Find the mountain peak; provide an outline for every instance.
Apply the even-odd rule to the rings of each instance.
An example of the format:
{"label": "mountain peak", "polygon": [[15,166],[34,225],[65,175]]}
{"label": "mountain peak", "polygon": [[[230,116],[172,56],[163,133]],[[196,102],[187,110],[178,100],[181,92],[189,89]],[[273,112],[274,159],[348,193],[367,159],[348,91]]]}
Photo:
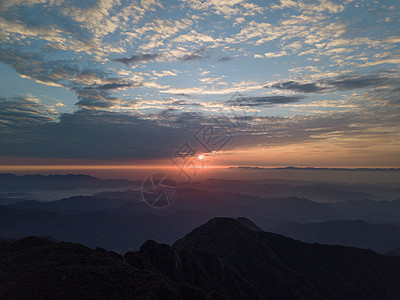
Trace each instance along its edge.
{"label": "mountain peak", "polygon": [[254,231],[264,231],[252,221],[249,219],[245,217],[239,217],[235,219],[240,223],[244,225],[248,228]]}
{"label": "mountain peak", "polygon": [[239,221],[234,219],[235,218],[227,217],[214,217],[204,224],[204,225],[213,226],[236,226],[240,224],[240,222]]}
{"label": "mountain peak", "polygon": [[173,246],[179,248],[190,248],[200,250],[213,252],[222,257],[223,257],[230,247],[235,245],[238,240],[252,240],[256,232],[250,229],[245,225],[233,218],[223,217],[215,217],[204,224],[198,227],[181,239],[175,242]]}

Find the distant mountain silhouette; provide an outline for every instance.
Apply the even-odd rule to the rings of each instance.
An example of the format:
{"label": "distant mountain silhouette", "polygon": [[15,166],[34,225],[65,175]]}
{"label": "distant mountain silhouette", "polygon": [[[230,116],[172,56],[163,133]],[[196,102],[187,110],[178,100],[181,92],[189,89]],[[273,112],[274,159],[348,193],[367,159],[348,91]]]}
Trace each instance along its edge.
{"label": "distant mountain silhouette", "polygon": [[0,206],[0,237],[11,239],[17,239],[32,235],[39,236],[47,236],[63,241],[78,242],[90,247],[95,247],[99,246],[108,249],[119,251],[126,251],[129,249],[137,249],[148,239],[152,239],[166,243],[171,243],[185,233],[206,221],[210,216],[204,213],[193,211],[184,211],[162,216],[153,215],[149,214],[145,215],[123,215],[101,212],[92,212],[73,215],[62,214],[49,211],[16,209]]}
{"label": "distant mountain silhouette", "polygon": [[236,169],[242,169],[263,170],[314,170],[319,171],[317,170],[334,171],[369,171],[374,172],[378,171],[391,172],[395,172],[400,171],[400,168],[334,168],[312,167],[295,167],[291,166],[283,167],[272,168],[266,167],[256,167],[240,166],[238,167],[231,167],[229,168]]}
{"label": "distant mountain silhouette", "polygon": [[361,201],[346,201],[342,202],[332,203],[330,205],[336,208],[341,209],[341,211],[357,211],[360,216],[371,217],[375,216],[375,218],[379,218],[382,216],[387,216],[385,217],[391,216],[393,220],[400,220],[400,199],[395,200],[391,201],[376,201],[365,199]]}
{"label": "distant mountain silhouette", "polygon": [[385,253],[386,255],[395,256],[400,256],[400,247],[398,248],[397,248],[386,253]]}
{"label": "distant mountain silhouette", "polygon": [[400,190],[400,185],[365,184],[328,183],[328,182],[307,181],[293,180],[271,179],[259,180],[239,180],[217,179],[211,179],[190,183],[184,183],[182,187],[206,190],[216,192],[239,192],[269,198],[281,198],[292,197],[307,198],[315,202],[332,202],[355,201],[360,201],[365,199],[384,200],[394,200],[398,197]]}
{"label": "distant mountain silhouette", "polygon": [[400,257],[392,257],[379,255],[372,251],[340,246],[330,246],[304,243],[272,233],[251,230],[237,220],[229,218],[214,218],[191,232],[171,246],[150,241],[145,242],[137,252],[127,252],[124,256],[98,248],[95,251],[78,244],[53,242],[46,239],[31,237],[16,241],[0,241],[0,299],[110,299],[293,299],[400,299]]}
{"label": "distant mountain silhouette", "polygon": [[111,200],[92,197],[93,196],[75,196],[73,197],[67,198],[56,201],[50,202],[45,202],[30,200],[32,201],[23,201],[7,205],[7,207],[18,209],[24,209],[39,210],[51,212],[55,212],[65,214],[75,214],[101,210],[115,208],[125,203],[123,201]]}
{"label": "distant mountain silhouette", "polygon": [[[214,192],[191,188],[184,188],[180,187],[178,192],[178,196],[173,205],[161,211],[164,213],[170,213],[185,210],[192,210],[201,211],[211,215],[222,215],[235,217],[246,216],[252,219],[256,216],[262,217],[262,221],[257,220],[257,223],[262,227],[264,223],[270,225],[270,223],[277,224],[290,221],[303,222],[313,222],[340,219],[342,219],[342,209],[333,207],[327,204],[314,202],[304,198],[293,197],[281,198],[267,198],[236,192]],[[120,213],[126,214],[127,209],[121,209]],[[143,209],[136,206],[139,212]],[[117,214],[118,209],[112,211]],[[118,197],[123,197],[120,192]]]}
{"label": "distant mountain silhouette", "polygon": [[[217,215],[240,216],[244,215],[249,216],[260,215],[264,217],[279,217],[279,223],[287,221],[319,221],[342,218],[338,208],[333,208],[329,205],[321,203],[317,203],[304,198],[291,197],[285,198],[265,198],[241,193],[213,192],[203,190],[180,188],[178,194],[177,198],[173,205],[159,212],[166,214],[184,210],[193,210],[202,211],[209,214]],[[8,204],[7,207],[22,209],[36,209],[61,213],[80,213],[84,212],[106,210],[109,212],[125,214],[130,211],[133,214],[141,214],[155,211],[144,204],[138,191],[127,191],[123,192],[117,192],[99,193],[94,196],[78,196],[67,198],[52,202],[26,201],[16,203]]]}
{"label": "distant mountain silhouette", "polygon": [[385,253],[397,247],[400,247],[400,226],[385,224],[374,224],[362,221],[328,221],[330,222],[301,224],[295,223],[288,223],[270,227],[269,231],[281,234],[292,238],[306,242],[316,242],[324,244],[329,244],[351,246],[361,248],[372,249],[381,253]]}
{"label": "distant mountain silhouette", "polygon": [[[398,205],[399,201],[383,201],[381,208],[378,201],[358,201],[338,203],[317,203],[304,198],[291,197],[287,198],[266,198],[241,193],[213,192],[188,188],[181,188],[173,205],[165,209],[156,210],[145,204],[141,198],[140,192],[128,190],[124,192],[109,192],[99,193],[94,196],[76,196],[51,202],[23,201],[0,207],[0,236],[7,238],[21,238],[29,235],[50,236],[63,241],[79,242],[91,247],[98,246],[113,250],[122,251],[129,249],[136,249],[148,238],[163,242],[171,242],[211,217],[220,215],[234,217],[244,216],[255,222],[260,229],[276,231],[270,227],[285,223],[319,223],[328,221],[361,220],[370,222],[393,223],[400,221]],[[292,235],[291,231],[281,232],[301,240],[358,246],[384,252],[391,250],[398,245],[394,234],[389,231],[380,231],[379,238],[369,239],[375,233],[364,228],[364,233],[352,238],[345,234],[345,230],[335,230],[333,225],[329,234],[322,233],[323,239],[314,238],[306,239],[307,235]],[[180,216],[175,225],[166,225],[167,220],[172,220],[173,215]],[[334,233],[343,232],[343,237]]]}
{"label": "distant mountain silhouette", "polygon": [[[190,188],[180,188],[174,205],[157,212],[157,214],[168,214],[184,210],[193,210],[202,211],[211,215],[223,215],[236,217],[245,215],[258,223],[264,229],[271,225],[289,222],[309,223],[314,222],[322,222],[332,220],[361,220],[380,223],[398,223],[400,219],[400,200],[390,201],[374,201],[370,200],[341,202],[337,203],[318,203],[305,198],[294,197],[276,198],[268,198],[237,192],[215,192]],[[52,202],[26,201],[8,204],[8,207],[23,209],[36,209],[61,213],[80,213],[92,211],[105,211],[117,214],[138,214],[155,213],[154,210],[144,204],[139,191],[125,190],[127,191],[97,193],[93,196],[79,196],[67,198]]]}
{"label": "distant mountain silhouette", "polygon": [[138,182],[121,179],[115,180],[105,180],[87,175],[74,175],[70,174],[66,175],[25,175],[19,176],[11,174],[0,174],[0,192],[13,191],[48,190],[61,190],[87,188],[100,188],[123,187],[137,185]]}

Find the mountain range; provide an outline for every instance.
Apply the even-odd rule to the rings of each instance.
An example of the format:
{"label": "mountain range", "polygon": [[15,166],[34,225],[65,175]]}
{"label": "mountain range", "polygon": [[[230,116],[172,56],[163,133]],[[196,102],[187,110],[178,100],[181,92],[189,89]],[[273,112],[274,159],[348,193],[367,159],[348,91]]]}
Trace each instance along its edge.
{"label": "mountain range", "polygon": [[[371,184],[330,182],[275,179],[257,179],[247,180],[215,179],[211,178],[205,180],[186,183],[179,183],[179,189],[189,189],[206,190],[212,192],[235,192],[258,196],[265,198],[282,198],[293,197],[306,198],[316,202],[330,202],[359,201],[367,199],[378,201],[399,199],[400,191],[400,185],[395,183],[387,184]],[[12,174],[0,174],[0,204],[4,204],[14,202],[12,198],[24,198],[23,193],[30,193],[34,194],[38,191],[47,191],[87,189],[103,189],[103,191],[113,188],[127,189],[132,187],[140,188],[143,182],[123,179],[102,179],[87,175],[80,174],[76,175],[69,174],[67,175],[25,175],[19,176]]]}
{"label": "mountain range", "polygon": [[399,198],[400,192],[400,184],[371,184],[332,182],[291,180],[277,179],[261,179],[243,180],[221,179],[210,178],[206,180],[181,184],[185,188],[191,188],[216,192],[237,192],[269,198],[283,198],[292,196],[309,199],[315,202],[330,202],[359,201],[367,199],[374,200],[395,200]]}
{"label": "mountain range", "polygon": [[71,174],[65,175],[42,175],[38,174],[30,175],[20,175],[20,176],[8,173],[0,174],[0,193],[11,192],[15,192],[41,190],[49,190],[89,188],[97,188],[126,187],[134,185],[138,185],[139,182],[122,179],[107,179],[107,180],[87,175],[79,174],[75,175]]}
{"label": "mountain range", "polygon": [[32,200],[23,200],[0,207],[0,238],[22,238],[29,235],[50,236],[58,240],[82,243],[91,247],[99,246],[111,250],[121,252],[131,249],[137,249],[146,239],[153,239],[159,242],[170,243],[213,216],[247,217],[254,221],[261,229],[283,234],[303,241],[345,245],[371,249],[383,253],[389,252],[400,246],[399,241],[400,200],[379,202],[369,200],[332,203],[317,203],[304,198],[293,197],[283,198],[268,198],[236,192],[219,192],[189,188],[181,188],[173,205],[164,209],[156,210],[144,203],[139,191],[128,190],[124,192],[106,192],[98,193],[93,196],[76,196],[51,202],[44,202]]}
{"label": "mountain range", "polygon": [[176,241],[172,246],[148,240],[135,252],[130,251],[122,255],[99,248],[93,250],[79,244],[60,242],[34,237],[28,237],[21,240],[0,242],[0,299],[86,299],[90,298],[103,299],[367,299],[400,299],[400,256],[391,257],[377,254],[373,251],[347,247],[304,243],[276,234],[262,231],[248,219],[213,218]]}

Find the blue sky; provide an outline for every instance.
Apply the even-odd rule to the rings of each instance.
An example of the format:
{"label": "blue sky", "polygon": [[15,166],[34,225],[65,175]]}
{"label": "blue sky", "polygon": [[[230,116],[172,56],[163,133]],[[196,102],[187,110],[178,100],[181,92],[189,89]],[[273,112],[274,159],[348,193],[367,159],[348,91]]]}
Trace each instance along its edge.
{"label": "blue sky", "polygon": [[0,2],[0,154],[5,162],[10,157],[117,160],[149,160],[165,158],[201,125],[211,114],[220,115],[222,111],[229,116],[246,116],[234,142],[226,150],[228,164],[281,165],[362,166],[399,167],[400,133],[399,68],[400,62],[399,1],[335,1],[327,0],[305,1],[186,0],[182,1],[135,1],[101,0],[96,1],[36,0],[15,0]]}

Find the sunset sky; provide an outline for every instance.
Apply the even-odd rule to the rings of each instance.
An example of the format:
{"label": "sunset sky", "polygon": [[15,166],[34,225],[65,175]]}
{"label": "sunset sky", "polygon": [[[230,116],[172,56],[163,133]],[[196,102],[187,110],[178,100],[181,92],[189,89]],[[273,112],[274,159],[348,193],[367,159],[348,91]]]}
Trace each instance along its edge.
{"label": "sunset sky", "polygon": [[1,171],[9,171],[16,165],[72,165],[122,165],[126,166],[171,165],[170,157],[186,142],[196,143],[196,135],[211,118],[231,137],[223,146],[209,150],[196,144],[197,153],[205,153],[204,163],[210,166],[279,166],[364,167],[400,167],[400,1],[333,1],[327,0],[305,1],[186,0],[178,1],[145,0],[141,1],[105,0],[92,1],[42,0],[11,0],[0,2],[0,159]]}

